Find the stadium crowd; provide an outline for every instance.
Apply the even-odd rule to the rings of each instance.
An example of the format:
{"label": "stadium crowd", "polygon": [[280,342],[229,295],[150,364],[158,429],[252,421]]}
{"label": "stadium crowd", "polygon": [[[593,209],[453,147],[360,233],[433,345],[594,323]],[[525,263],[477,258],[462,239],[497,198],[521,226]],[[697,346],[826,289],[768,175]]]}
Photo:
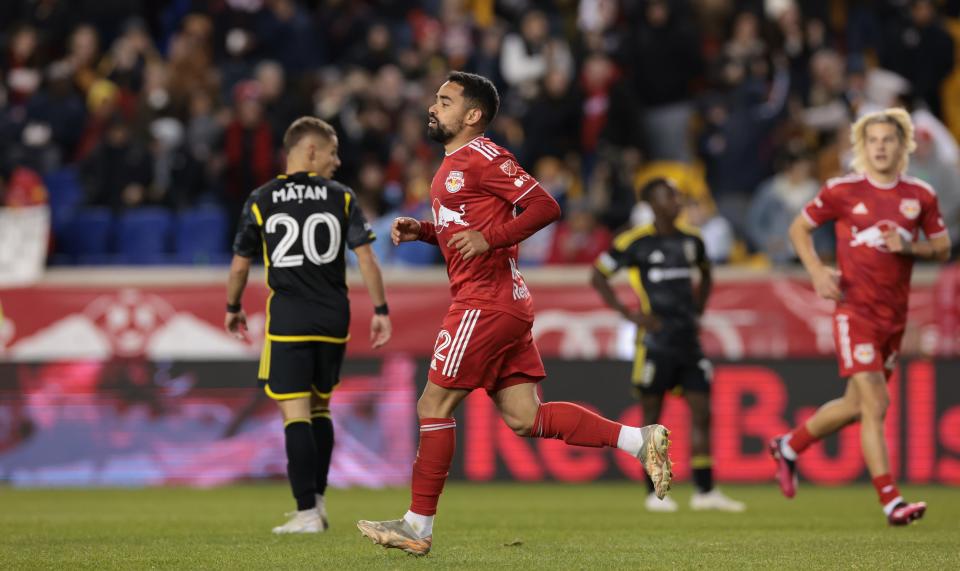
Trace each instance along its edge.
{"label": "stadium crowd", "polygon": [[[110,262],[123,232],[105,231],[98,257],[75,247],[90,237],[90,224],[109,225],[140,210],[171,217],[200,210],[222,214],[211,246],[226,256],[232,228],[248,193],[281,171],[281,135],[294,118],[308,113],[329,121],[339,131],[342,165],[335,177],[352,187],[378,235],[385,236],[394,215],[430,218],[429,184],[442,153],[425,135],[426,109],[449,69],[461,69],[489,76],[500,89],[503,108],[487,135],[507,147],[563,206],[564,219],[525,243],[521,255],[524,265],[590,263],[622,227],[650,219],[649,210],[636,201],[635,189],[654,176],[672,177],[685,194],[687,221],[701,228],[710,258],[719,263],[784,264],[793,262],[786,226],[825,181],[848,168],[848,126],[861,112],[898,104],[912,111],[919,139],[909,172],[935,186],[954,244],[960,243],[960,75],[954,60],[960,41],[960,2],[921,0],[836,1],[628,0],[6,0],[0,12],[0,206],[50,202],[53,218],[53,263]],[[434,248],[392,247],[382,238],[375,247],[384,264],[428,265],[440,262]],[[125,258],[129,261],[166,261],[174,254],[176,225],[166,224],[153,256]],[[817,237],[824,256],[832,250],[830,230]],[[177,260],[202,262],[221,259],[212,255]]]}

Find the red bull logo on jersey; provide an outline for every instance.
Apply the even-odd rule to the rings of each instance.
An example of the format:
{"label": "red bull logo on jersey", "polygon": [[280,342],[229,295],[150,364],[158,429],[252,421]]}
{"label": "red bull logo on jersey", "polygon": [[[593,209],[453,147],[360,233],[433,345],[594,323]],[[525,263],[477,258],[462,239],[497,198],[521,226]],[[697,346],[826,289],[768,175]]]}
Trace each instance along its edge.
{"label": "red bull logo on jersey", "polygon": [[856,227],[852,228],[853,238],[849,244],[853,247],[864,246],[874,248],[883,252],[888,252],[884,235],[888,230],[894,230],[901,235],[904,241],[912,242],[913,238],[912,233],[894,222],[889,220],[882,220],[860,231]]}
{"label": "red bull logo on jersey", "polygon": [[899,208],[900,212],[908,219],[912,220],[916,219],[920,215],[921,207],[918,199],[905,199],[907,198],[901,200]]}
{"label": "red bull logo on jersey", "polygon": [[434,199],[433,209],[434,222],[438,233],[449,226],[451,224],[455,224],[461,226],[469,226],[469,223],[464,219],[465,213],[465,206],[461,204],[458,211],[453,210],[444,206],[438,199]]}
{"label": "red bull logo on jersey", "polygon": [[455,193],[462,189],[464,185],[464,173],[461,171],[457,171],[451,170],[448,175],[445,181],[445,187],[448,192]]}

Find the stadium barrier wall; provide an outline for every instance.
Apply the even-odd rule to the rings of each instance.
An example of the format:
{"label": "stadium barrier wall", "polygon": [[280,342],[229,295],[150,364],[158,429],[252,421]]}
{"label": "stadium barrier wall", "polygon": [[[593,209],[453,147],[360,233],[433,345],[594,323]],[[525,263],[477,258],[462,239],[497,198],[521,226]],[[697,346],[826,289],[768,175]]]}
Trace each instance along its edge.
{"label": "stadium barrier wall", "polygon": [[[107,362],[0,363],[0,481],[15,486],[116,486],[179,485],[209,486],[254,479],[285,477],[282,424],[275,406],[254,385],[255,361],[152,361],[140,358],[115,358]],[[716,475],[719,481],[750,483],[772,481],[773,465],[765,451],[764,442],[810,415],[818,405],[843,391],[832,359],[794,359],[720,363],[715,366],[712,440]],[[330,483],[337,487],[403,485],[408,481],[416,444],[415,401],[430,362],[397,353],[380,359],[350,359],[331,403],[337,436]],[[601,479],[640,479],[642,469],[634,459],[616,450],[567,447],[561,441],[517,438],[502,422],[489,398],[479,390],[466,399],[458,414],[457,456],[450,477],[470,481],[496,480],[586,482]],[[960,361],[904,361],[890,385],[892,401],[886,421],[894,475],[906,482],[960,486]],[[541,388],[544,399],[574,401],[627,424],[643,424],[642,412],[629,393],[630,363],[610,360],[582,361],[547,359],[548,376]],[[818,484],[842,484],[866,479],[857,430],[852,427],[808,450],[800,464],[801,476]],[[689,479],[689,412],[682,398],[669,395],[661,421],[672,429],[677,477]]]}

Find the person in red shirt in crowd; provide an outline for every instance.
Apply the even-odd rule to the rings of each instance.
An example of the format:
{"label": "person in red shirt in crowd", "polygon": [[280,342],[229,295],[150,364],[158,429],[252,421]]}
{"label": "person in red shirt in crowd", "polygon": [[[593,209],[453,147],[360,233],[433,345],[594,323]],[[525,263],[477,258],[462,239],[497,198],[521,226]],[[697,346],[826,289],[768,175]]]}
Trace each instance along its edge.
{"label": "person in red shirt in crowd", "polygon": [[430,193],[434,222],[402,217],[395,220],[391,231],[393,243],[421,240],[438,245],[446,261],[453,302],[437,336],[427,384],[417,404],[421,437],[412,475],[412,504],[402,519],[387,521],[358,521],[358,529],[376,544],[424,556],[431,550],[433,520],[454,453],[456,423],[452,412],[473,389],[485,389],[506,423],[518,436],[563,439],[567,444],[594,447],[617,447],[641,460],[661,497],[669,490],[672,476],[667,429],[663,426],[629,427],[609,420],[575,404],[564,402],[540,403],[537,386],[546,374],[532,335],[533,309],[530,293],[517,266],[518,243],[560,217],[559,205],[518,163],[511,153],[482,135],[499,108],[499,95],[490,80],[474,74],[453,71],[437,92],[434,104],[429,108],[428,137],[444,145],[446,155],[432,182]]}
{"label": "person in red shirt in crowd", "polygon": [[[777,478],[784,496],[794,498],[797,485],[796,459],[809,445],[859,420],[864,458],[889,525],[906,525],[924,516],[925,502],[908,503],[903,500],[891,475],[884,433],[884,416],[889,403],[886,382],[894,372],[906,321],[912,267],[916,258],[947,261],[950,254],[950,239],[939,211],[935,190],[922,181],[905,175],[910,153],[916,148],[910,115],[903,109],[891,109],[862,116],[851,128],[854,174],[830,180],[796,218],[790,227],[790,238],[818,293],[822,298],[835,300],[834,335],[841,377],[847,378],[846,394],[821,406],[813,416],[788,434],[772,439],[769,450],[777,463]],[[836,221],[838,271],[824,265],[815,252],[810,234],[817,226],[832,220]],[[921,230],[927,239],[919,240]]]}

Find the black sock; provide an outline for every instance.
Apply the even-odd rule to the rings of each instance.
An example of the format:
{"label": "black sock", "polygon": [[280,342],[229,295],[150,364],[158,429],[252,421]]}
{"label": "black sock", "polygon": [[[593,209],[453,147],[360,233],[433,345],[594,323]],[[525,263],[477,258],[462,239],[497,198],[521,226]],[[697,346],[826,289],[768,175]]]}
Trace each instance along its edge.
{"label": "black sock", "polygon": [[298,419],[287,423],[284,430],[285,434],[286,453],[288,460],[287,470],[292,492],[297,504],[298,512],[316,507],[316,488],[317,456],[313,440],[313,434],[310,421],[303,419]]}
{"label": "black sock", "polygon": [[645,473],[644,476],[648,491],[648,493],[655,493],[655,486],[652,480],[649,475]]}
{"label": "black sock", "polygon": [[705,493],[710,491],[714,488],[712,465],[712,458],[709,456],[694,456],[691,462],[693,469],[693,480],[699,493]]}
{"label": "black sock", "polygon": [[312,429],[317,459],[317,468],[315,481],[316,485],[316,494],[324,495],[327,485],[327,481],[334,443],[334,429],[328,408],[315,408],[312,412]]}

